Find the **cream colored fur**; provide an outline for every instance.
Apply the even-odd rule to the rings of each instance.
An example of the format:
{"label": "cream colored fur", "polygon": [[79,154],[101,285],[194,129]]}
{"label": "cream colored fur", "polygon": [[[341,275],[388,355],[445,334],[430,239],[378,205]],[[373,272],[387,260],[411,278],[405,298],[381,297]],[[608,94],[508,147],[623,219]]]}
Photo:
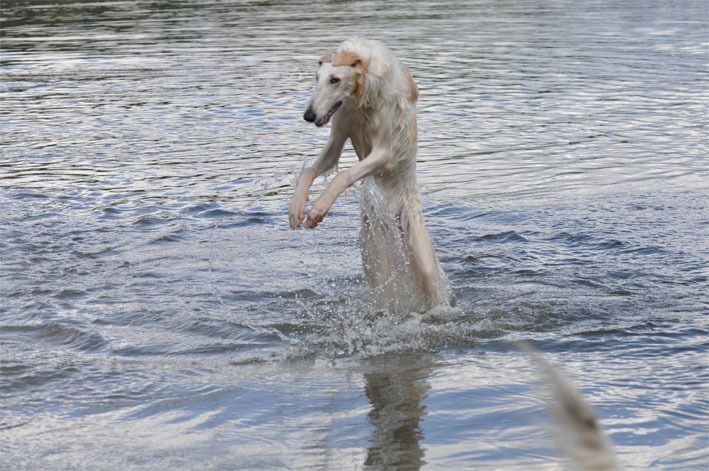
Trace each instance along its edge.
{"label": "cream colored fur", "polygon": [[526,342],[521,342],[517,345],[529,354],[543,375],[549,394],[547,400],[551,412],[556,422],[554,433],[561,448],[573,461],[574,469],[593,471],[621,471],[623,467],[617,457],[612,443],[605,434],[593,409],[586,401],[578,390],[562,373]]}
{"label": "cream colored fur", "polygon": [[[355,38],[343,42],[333,54],[322,59],[317,72],[315,89],[304,117],[319,126],[326,124],[332,115],[332,126],[329,141],[315,162],[300,175],[289,209],[290,226],[296,229],[304,220],[306,228],[314,228],[322,221],[339,195],[355,182],[369,177],[373,180],[387,207],[383,214],[373,214],[374,206],[363,199],[362,210],[363,227],[360,238],[365,275],[372,286],[376,287],[401,274],[393,271],[406,269],[422,295],[418,301],[423,309],[448,302],[447,283],[426,227],[416,181],[416,153],[417,149],[416,102],[418,91],[409,71],[381,42]],[[348,138],[359,159],[358,163],[336,174],[325,191],[313,204],[306,218],[305,213],[308,191],[315,178],[335,166]],[[393,236],[403,240],[403,261],[395,264],[387,245]],[[378,229],[386,216],[398,229],[398,234]]]}

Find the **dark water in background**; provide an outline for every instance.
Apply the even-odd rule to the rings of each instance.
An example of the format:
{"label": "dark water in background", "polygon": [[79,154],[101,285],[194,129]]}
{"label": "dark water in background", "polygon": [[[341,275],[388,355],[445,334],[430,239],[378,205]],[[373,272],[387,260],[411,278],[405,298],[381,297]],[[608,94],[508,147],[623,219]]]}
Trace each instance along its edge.
{"label": "dark water in background", "polygon": [[[534,369],[509,341],[529,339],[572,377],[596,408],[627,469],[705,469],[709,460],[707,355],[709,182],[707,123],[708,4],[704,2],[362,2],[27,2],[2,0],[0,116],[0,468],[64,468],[413,469],[558,469],[564,466],[551,439]],[[369,307],[359,261],[357,188],[345,193],[317,231],[289,231],[286,214],[295,173],[321,148],[328,133],[301,120],[317,57],[353,33],[384,40],[409,65],[421,88],[419,111],[419,175],[429,225],[460,310],[447,319],[379,316]],[[342,166],[356,161],[348,148]]]}

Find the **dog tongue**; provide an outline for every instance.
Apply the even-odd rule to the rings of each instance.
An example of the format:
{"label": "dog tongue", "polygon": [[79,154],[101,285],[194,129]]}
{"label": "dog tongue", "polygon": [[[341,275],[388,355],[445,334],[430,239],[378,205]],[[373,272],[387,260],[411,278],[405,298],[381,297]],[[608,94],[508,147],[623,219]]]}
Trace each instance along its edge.
{"label": "dog tongue", "polygon": [[318,126],[322,126],[326,124],[334,113],[339,107],[340,103],[334,105],[322,118],[315,123]]}

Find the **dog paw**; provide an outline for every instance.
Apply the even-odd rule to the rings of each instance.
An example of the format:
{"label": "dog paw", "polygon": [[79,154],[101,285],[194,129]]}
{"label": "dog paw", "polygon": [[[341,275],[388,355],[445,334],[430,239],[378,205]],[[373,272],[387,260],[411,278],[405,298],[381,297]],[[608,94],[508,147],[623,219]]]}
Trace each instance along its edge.
{"label": "dog paw", "polygon": [[296,196],[292,200],[289,207],[289,221],[291,229],[296,229],[303,222],[304,218],[304,213],[306,202],[306,198],[301,198]]}
{"label": "dog paw", "polygon": [[328,211],[330,207],[327,203],[319,199],[315,203],[309,212],[307,219],[305,224],[307,228],[315,228],[324,218]]}

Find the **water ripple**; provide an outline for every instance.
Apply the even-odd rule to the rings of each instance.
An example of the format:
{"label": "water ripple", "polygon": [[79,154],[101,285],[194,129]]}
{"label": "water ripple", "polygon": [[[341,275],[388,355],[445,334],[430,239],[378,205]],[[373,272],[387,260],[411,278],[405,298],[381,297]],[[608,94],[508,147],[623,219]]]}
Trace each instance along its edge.
{"label": "water ripple", "polygon": [[[510,342],[524,337],[563,366],[598,410],[628,469],[696,469],[706,462],[706,334],[709,207],[706,126],[706,4],[694,1],[671,4],[593,0],[580,3],[498,2],[278,3],[181,1],[144,4],[122,1],[53,3],[3,1],[0,101],[0,353],[0,468],[54,468],[77,462],[96,467],[331,469],[364,466],[385,468],[389,456],[411,467],[538,469],[562,465],[538,423],[547,423],[533,389],[535,372]],[[302,122],[316,58],[353,33],[382,39],[409,65],[420,89],[418,175],[431,234],[453,287],[455,308],[427,314],[387,315],[373,303],[360,269],[357,187],[343,194],[318,231],[288,230],[286,214],[295,176],[322,146],[328,132]],[[328,179],[317,179],[312,195],[322,193]],[[346,147],[342,168],[357,160]]]}

